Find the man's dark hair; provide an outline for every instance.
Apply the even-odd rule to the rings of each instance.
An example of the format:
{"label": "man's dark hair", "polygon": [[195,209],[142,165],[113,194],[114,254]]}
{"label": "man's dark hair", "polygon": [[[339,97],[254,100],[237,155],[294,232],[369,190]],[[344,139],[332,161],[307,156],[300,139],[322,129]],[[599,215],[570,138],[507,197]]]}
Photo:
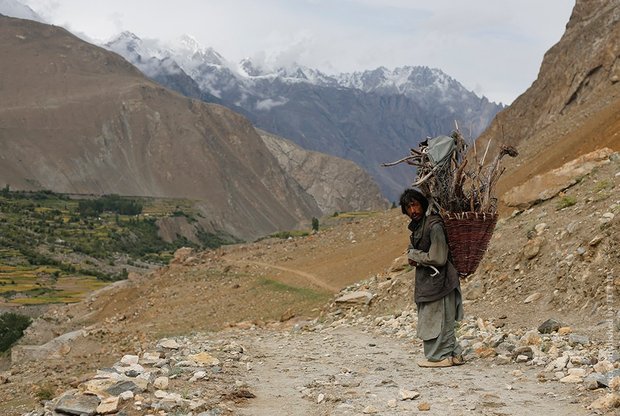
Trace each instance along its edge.
{"label": "man's dark hair", "polygon": [[428,199],[420,192],[417,190],[409,188],[405,190],[400,197],[400,203],[401,209],[403,214],[407,215],[407,208],[414,200],[419,202],[423,208],[423,212],[426,213],[429,205]]}

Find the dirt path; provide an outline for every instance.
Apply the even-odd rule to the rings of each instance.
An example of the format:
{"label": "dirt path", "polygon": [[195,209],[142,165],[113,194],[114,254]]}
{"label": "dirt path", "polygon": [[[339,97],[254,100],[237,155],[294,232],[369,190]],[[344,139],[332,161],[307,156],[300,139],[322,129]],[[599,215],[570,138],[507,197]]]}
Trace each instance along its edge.
{"label": "dirt path", "polygon": [[326,290],[330,291],[332,293],[337,293],[340,289],[333,286],[325,282],[320,278],[310,273],[295,269],[282,266],[279,266],[263,262],[252,261],[248,260],[238,260],[224,259],[227,261],[239,265],[245,265],[247,264],[254,265],[265,268],[274,269],[294,274],[302,277],[314,285]]}
{"label": "dirt path", "polygon": [[[355,328],[346,327],[319,332],[301,332],[245,331],[228,334],[245,347],[248,358],[245,369],[239,374],[255,397],[234,413],[248,416],[299,415],[354,415],[367,414],[394,415],[417,414],[420,402],[430,403],[429,415],[591,415],[575,397],[575,387],[556,383],[541,383],[537,381],[537,368],[513,365],[494,366],[490,360],[475,360],[463,366],[439,369],[423,369],[414,364],[420,356],[420,347],[408,341],[372,335]],[[421,393],[415,400],[401,400],[401,389]]]}

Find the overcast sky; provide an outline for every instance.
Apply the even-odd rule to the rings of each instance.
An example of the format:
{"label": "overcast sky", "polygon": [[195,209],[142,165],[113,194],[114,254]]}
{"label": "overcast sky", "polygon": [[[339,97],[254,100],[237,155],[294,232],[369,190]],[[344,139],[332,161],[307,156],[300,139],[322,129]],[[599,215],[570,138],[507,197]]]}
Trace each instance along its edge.
{"label": "overcast sky", "polygon": [[124,30],[128,30],[143,38],[169,41],[189,33],[205,46],[210,46],[234,63],[245,57],[259,57],[268,61],[296,62],[330,73],[409,65],[420,65],[438,68],[462,83],[466,88],[497,102],[508,104],[527,89],[536,78],[544,53],[561,38],[575,2],[571,0],[176,0],[114,0],[96,1],[74,0],[21,0],[49,22],[86,35],[94,40],[105,41]]}

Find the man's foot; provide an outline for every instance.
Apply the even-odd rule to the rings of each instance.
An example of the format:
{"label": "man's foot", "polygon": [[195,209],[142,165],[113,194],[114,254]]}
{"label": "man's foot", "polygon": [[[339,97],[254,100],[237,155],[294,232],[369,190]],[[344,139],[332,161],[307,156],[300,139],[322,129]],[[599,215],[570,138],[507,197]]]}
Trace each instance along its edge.
{"label": "man's foot", "polygon": [[453,365],[452,359],[453,358],[449,357],[439,361],[430,361],[426,359],[421,360],[417,361],[417,365],[421,367],[430,368],[449,367]]}
{"label": "man's foot", "polygon": [[453,356],[451,357],[453,365],[455,365],[456,366],[465,364],[465,361],[462,355],[460,353],[459,355]]}

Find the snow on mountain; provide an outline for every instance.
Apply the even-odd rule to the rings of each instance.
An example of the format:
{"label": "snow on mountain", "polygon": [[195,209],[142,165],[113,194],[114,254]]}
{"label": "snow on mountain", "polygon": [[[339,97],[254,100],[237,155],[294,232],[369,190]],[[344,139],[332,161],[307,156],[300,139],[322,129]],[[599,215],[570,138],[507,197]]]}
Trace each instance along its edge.
{"label": "snow on mountain", "polygon": [[353,88],[368,92],[373,92],[381,94],[402,94],[409,97],[413,97],[423,92],[436,95],[445,99],[450,98],[454,99],[470,97],[473,93],[467,90],[457,81],[438,69],[421,66],[415,67],[405,66],[389,70],[383,66],[373,70],[350,73],[344,73],[337,76],[337,82],[341,87]]}
{"label": "snow on mountain", "polygon": [[210,47],[205,48],[192,36],[185,34],[180,37],[177,41],[167,46],[166,51],[169,57],[175,60],[188,74],[193,75],[200,71],[200,67],[206,65],[222,68],[231,66],[217,51]]}
{"label": "snow on mountain", "polygon": [[210,102],[217,102],[243,114],[256,126],[290,139],[302,147],[355,161],[372,175],[390,199],[394,200],[402,189],[403,171],[380,169],[381,163],[402,157],[402,152],[427,136],[445,134],[453,129],[455,120],[468,131],[472,139],[478,136],[503,107],[478,96],[438,69],[421,66],[405,66],[393,69],[382,67],[371,70],[332,75],[297,64],[279,66],[258,57],[254,60],[247,58],[235,63],[228,61],[213,49],[204,47],[192,36],[184,36],[175,43],[165,44],[158,41],[143,41],[133,34],[125,33],[105,46],[122,55],[153,79],[188,96],[197,97],[208,93]]}
{"label": "snow on mountain", "polygon": [[32,20],[40,22],[45,23],[45,20],[29,7],[15,0],[0,0],[0,14],[11,17]]}

